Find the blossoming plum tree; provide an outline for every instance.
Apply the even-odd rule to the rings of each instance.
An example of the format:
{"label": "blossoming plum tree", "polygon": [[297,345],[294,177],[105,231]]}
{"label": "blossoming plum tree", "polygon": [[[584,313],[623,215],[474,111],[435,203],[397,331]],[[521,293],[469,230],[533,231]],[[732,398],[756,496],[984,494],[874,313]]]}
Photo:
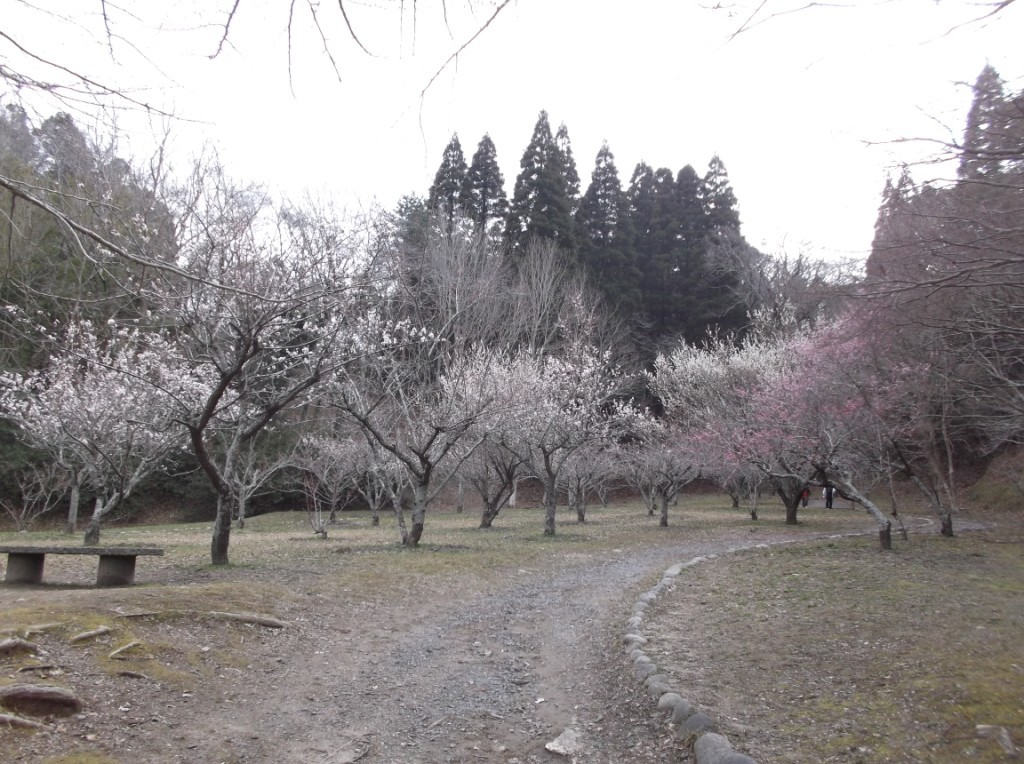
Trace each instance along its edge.
{"label": "blossoming plum tree", "polygon": [[[197,384],[189,369],[180,364],[163,335],[143,332],[136,328],[111,325],[100,331],[87,320],[64,326],[51,334],[52,353],[48,363],[40,371],[4,376],[0,390],[0,408],[15,421],[29,443],[48,452],[56,465],[62,465],[95,495],[94,508],[85,533],[86,545],[99,542],[101,522],[130,496],[143,479],[159,468],[166,458],[184,445],[183,433],[172,421],[171,396],[186,394]],[[74,526],[77,509],[77,493],[69,510],[69,526]]]}

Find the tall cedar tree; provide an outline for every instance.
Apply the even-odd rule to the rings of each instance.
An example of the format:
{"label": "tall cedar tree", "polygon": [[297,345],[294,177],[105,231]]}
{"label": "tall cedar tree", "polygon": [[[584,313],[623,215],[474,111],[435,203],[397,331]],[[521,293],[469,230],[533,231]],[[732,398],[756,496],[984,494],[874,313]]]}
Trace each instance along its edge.
{"label": "tall cedar tree", "polygon": [[431,211],[442,216],[446,224],[446,230],[450,236],[453,230],[455,218],[464,212],[468,204],[467,191],[467,167],[462,149],[457,134],[454,134],[444,151],[441,164],[437,171],[432,185],[429,190],[427,204]]}
{"label": "tall cedar tree", "polygon": [[740,231],[740,220],[735,193],[732,189],[724,162],[715,154],[709,162],[709,168],[700,187],[700,196],[703,201],[706,228],[705,245],[692,256],[692,281],[695,286],[689,320],[683,330],[684,337],[692,344],[701,341],[708,331],[729,332],[741,329],[746,324],[747,318],[745,310],[734,297],[737,274],[716,268],[708,256],[708,247],[734,247],[745,244]]}
{"label": "tall cedar tree", "polygon": [[908,167],[903,166],[899,180],[894,184],[890,176],[886,179],[875,227],[871,253],[867,259],[865,269],[867,276],[871,278],[896,278],[901,272],[901,243],[910,239],[905,231],[907,218],[913,206],[917,191]]}
{"label": "tall cedar tree", "polygon": [[534,129],[532,138],[521,159],[521,170],[516,181],[506,229],[506,239],[514,253],[521,253],[529,241],[534,238],[550,240],[566,253],[575,253],[575,244],[572,191],[566,175],[566,160],[551,131],[547,111],[541,111]]}
{"label": "tall cedar tree", "polygon": [[504,179],[497,162],[495,145],[489,135],[485,134],[479,143],[468,170],[466,178],[466,213],[481,229],[488,230],[494,223],[505,220],[508,214],[508,202],[504,187]]}
{"label": "tall cedar tree", "polygon": [[576,218],[580,261],[591,283],[602,293],[609,304],[616,306],[626,315],[634,315],[641,308],[640,275],[626,238],[628,207],[611,150],[605,142],[598,152],[590,183],[580,202]]}
{"label": "tall cedar tree", "polygon": [[1005,157],[1006,139],[1010,137],[1002,124],[1006,101],[1002,79],[993,67],[986,65],[979,75],[973,87],[973,100],[968,115],[959,165],[959,177],[966,180],[973,180],[984,177],[999,169],[1001,160]]}
{"label": "tall cedar tree", "polygon": [[578,209],[578,203],[581,187],[581,180],[577,170],[567,126],[562,122],[555,136],[555,142],[561,156],[562,166],[562,173],[566,182],[569,196],[572,203],[573,215]]}
{"label": "tall cedar tree", "polygon": [[650,341],[655,345],[681,337],[692,343],[700,342],[710,330],[732,330],[741,328],[746,317],[736,306],[729,288],[735,276],[715,269],[709,264],[708,249],[710,244],[741,239],[736,201],[721,159],[714,157],[706,177],[700,178],[691,166],[685,166],[674,179],[670,170],[663,168],[656,170],[641,162],[634,172],[628,192],[630,244],[634,261],[641,273],[640,289]]}
{"label": "tall cedar tree", "polygon": [[641,273],[641,289],[645,313],[652,337],[674,336],[678,332],[679,318],[685,308],[685,295],[682,290],[678,245],[679,239],[674,181],[671,171],[661,167],[656,171],[642,161],[634,170],[628,193],[631,222],[631,244],[636,264]]}

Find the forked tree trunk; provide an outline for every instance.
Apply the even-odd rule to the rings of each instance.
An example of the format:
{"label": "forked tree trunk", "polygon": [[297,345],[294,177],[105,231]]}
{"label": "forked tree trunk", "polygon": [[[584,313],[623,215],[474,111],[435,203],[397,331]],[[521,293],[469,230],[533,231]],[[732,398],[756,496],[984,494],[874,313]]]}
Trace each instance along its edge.
{"label": "forked tree trunk", "polygon": [[499,491],[491,498],[484,497],[484,508],[481,519],[480,528],[491,528],[493,522],[499,514],[501,509],[507,504],[511,504],[511,493],[506,493],[507,486]]}
{"label": "forked tree trunk", "polygon": [[492,527],[493,520],[497,517],[498,512],[494,510],[486,503],[483,511],[479,528],[482,529],[488,529]]}
{"label": "forked tree trunk", "polygon": [[785,525],[798,525],[798,513],[803,491],[806,486],[792,477],[785,477],[773,482],[777,493],[784,505],[786,513]]}
{"label": "forked tree trunk", "polygon": [[568,499],[570,508],[576,515],[578,523],[584,523],[586,518],[586,506],[583,500],[582,493],[578,486],[570,486],[568,489]]}
{"label": "forked tree trunk", "polygon": [[648,512],[648,516],[653,517],[655,513],[656,499],[656,489],[652,486],[648,486],[640,489]]}
{"label": "forked tree trunk", "polygon": [[927,497],[932,508],[940,522],[940,532],[942,536],[954,537],[953,518],[951,510],[944,506],[939,493],[928,486],[919,477],[912,473],[909,473],[910,479],[921,492]]}

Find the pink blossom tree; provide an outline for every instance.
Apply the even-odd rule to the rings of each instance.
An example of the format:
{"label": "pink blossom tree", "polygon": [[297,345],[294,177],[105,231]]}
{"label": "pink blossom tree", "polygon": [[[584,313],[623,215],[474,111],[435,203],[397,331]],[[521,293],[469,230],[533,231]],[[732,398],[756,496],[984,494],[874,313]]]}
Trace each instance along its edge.
{"label": "pink blossom tree", "polygon": [[793,364],[784,339],[770,339],[755,335],[741,344],[726,338],[715,340],[700,348],[682,344],[672,352],[658,357],[648,383],[664,405],[667,419],[700,440],[707,464],[728,465],[731,473],[748,465],[757,469],[773,487],[785,506],[787,524],[795,524],[801,495],[814,474],[813,465],[779,451],[777,443],[771,441],[761,429],[763,408],[759,407],[757,396],[773,378],[791,373]]}

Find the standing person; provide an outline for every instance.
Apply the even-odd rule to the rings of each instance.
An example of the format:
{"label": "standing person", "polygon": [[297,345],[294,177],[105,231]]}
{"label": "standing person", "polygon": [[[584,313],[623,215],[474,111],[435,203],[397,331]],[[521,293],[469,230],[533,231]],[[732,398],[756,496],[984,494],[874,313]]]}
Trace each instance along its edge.
{"label": "standing person", "polygon": [[808,505],[810,494],[809,486],[805,488],[802,494],[802,506],[806,508]]}
{"label": "standing person", "polygon": [[829,485],[826,485],[823,492],[825,500],[825,508],[833,508],[833,499],[835,490],[833,486]]}

